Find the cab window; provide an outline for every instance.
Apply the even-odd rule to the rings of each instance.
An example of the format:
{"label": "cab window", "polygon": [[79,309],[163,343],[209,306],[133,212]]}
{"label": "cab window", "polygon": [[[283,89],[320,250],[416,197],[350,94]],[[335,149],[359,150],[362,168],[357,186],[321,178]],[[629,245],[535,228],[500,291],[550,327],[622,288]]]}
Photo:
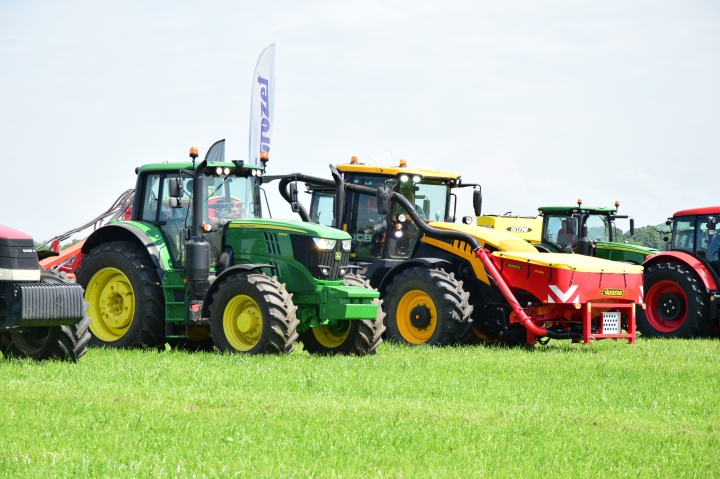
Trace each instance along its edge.
{"label": "cab window", "polygon": [[312,194],[312,198],[310,212],[310,221],[313,223],[325,226],[334,227],[335,225],[334,217],[335,209],[335,191],[327,191],[315,190]]}
{"label": "cab window", "polygon": [[695,217],[681,217],[674,220],[672,240],[672,249],[690,252],[694,252],[695,236]]}
{"label": "cab window", "polygon": [[608,241],[610,234],[610,224],[607,216],[603,215],[589,215],[585,223],[587,227],[588,237],[593,240],[602,241]]}

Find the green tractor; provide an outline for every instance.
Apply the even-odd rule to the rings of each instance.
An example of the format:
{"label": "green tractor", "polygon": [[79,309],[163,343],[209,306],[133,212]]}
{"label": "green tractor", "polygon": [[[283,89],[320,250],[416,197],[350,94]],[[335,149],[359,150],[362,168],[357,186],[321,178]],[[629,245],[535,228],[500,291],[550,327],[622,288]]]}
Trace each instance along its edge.
{"label": "green tractor", "polygon": [[102,347],[123,348],[157,345],[172,337],[200,341],[210,337],[219,351],[253,354],[285,354],[291,352],[298,336],[309,353],[324,355],[344,354],[357,355],[374,354],[384,329],[379,293],[357,276],[349,273],[350,236],[346,232],[298,221],[261,220],[260,186],[268,157],[262,157],[262,165],[251,165],[241,162],[207,161],[220,156],[209,150],[205,160],[196,165],[197,149],[191,148],[192,162],[151,164],[137,168],[137,185],[129,220],[112,221],[90,235],[82,246],[80,264],[75,272],[78,283],[84,287],[93,318],[91,344]]}
{"label": "green tractor", "polygon": [[[615,208],[583,206],[581,199],[576,206],[546,206],[538,208],[540,217],[522,217],[506,215],[485,215],[477,218],[477,225],[489,228],[505,230],[531,243],[541,252],[558,253],[574,253],[633,264],[642,265],[648,256],[658,253],[658,250],[642,246],[618,242],[615,221],[619,219],[629,219],[629,234],[634,235],[634,219],[626,215],[618,215],[619,202],[615,201]],[[472,223],[473,217],[464,217],[463,222]]]}

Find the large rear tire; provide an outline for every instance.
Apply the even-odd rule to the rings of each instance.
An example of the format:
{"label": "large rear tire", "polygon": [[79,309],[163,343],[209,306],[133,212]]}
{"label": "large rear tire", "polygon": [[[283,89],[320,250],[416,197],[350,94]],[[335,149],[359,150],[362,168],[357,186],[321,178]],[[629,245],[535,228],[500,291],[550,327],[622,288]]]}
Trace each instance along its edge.
{"label": "large rear tire", "polygon": [[[325,326],[310,329],[300,334],[300,339],[303,343],[304,349],[311,354],[324,355],[336,355],[340,354],[362,356],[375,354],[378,346],[382,341],[382,334],[386,329],[383,321],[385,314],[382,309],[382,300],[377,298],[373,300],[373,304],[378,306],[378,311],[375,319],[341,321],[338,329]],[[373,289],[369,282],[355,275],[347,274],[344,281],[344,286],[356,286],[368,289]]]}
{"label": "large rear tire", "polygon": [[284,284],[280,283],[276,277],[269,277],[264,274],[236,274],[230,276],[222,282],[214,295],[210,309],[211,334],[216,348],[223,352],[253,354],[289,354],[294,348],[294,343],[298,336],[296,329],[299,322],[296,317],[297,307],[291,302],[292,294],[288,293]]}
{"label": "large rear tire", "polygon": [[469,304],[469,293],[462,288],[463,282],[456,280],[453,273],[448,273],[440,269],[433,269],[422,267],[416,267],[404,271],[394,278],[387,288],[384,299],[385,303],[387,336],[392,341],[411,345],[426,344],[432,346],[443,346],[455,344],[463,344],[469,340],[472,321],[470,317],[474,307]]}
{"label": "large rear tire", "polygon": [[82,262],[76,273],[76,281],[85,288],[85,299],[89,304],[89,312],[93,320],[90,326],[91,336],[90,345],[113,348],[133,348],[143,346],[156,346],[164,340],[164,297],[156,269],[146,250],[133,243],[127,242],[108,242],[92,249]]}
{"label": "large rear tire", "polygon": [[636,308],[636,318],[638,330],[646,337],[687,338],[707,335],[710,321],[708,308],[709,300],[703,284],[689,266],[682,263],[673,262],[655,264],[646,269],[644,277],[645,299],[646,309]]}
{"label": "large rear tire", "polygon": [[[0,339],[0,346],[5,356],[43,360],[51,359],[60,360],[67,360],[75,362],[86,353],[86,346],[90,338],[90,334],[88,330],[91,320],[87,313],[87,306],[86,304],[83,319],[75,325],[40,327],[34,327],[24,332],[5,332]],[[65,275],[54,271],[41,270],[41,283],[70,283]]]}

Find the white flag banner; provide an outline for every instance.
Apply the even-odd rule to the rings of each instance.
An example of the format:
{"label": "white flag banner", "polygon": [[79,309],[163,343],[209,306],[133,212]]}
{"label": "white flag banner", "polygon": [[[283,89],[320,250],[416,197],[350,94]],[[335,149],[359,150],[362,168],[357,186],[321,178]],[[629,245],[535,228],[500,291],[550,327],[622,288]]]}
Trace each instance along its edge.
{"label": "white flag banner", "polygon": [[265,151],[270,152],[272,134],[274,99],[274,43],[263,49],[257,62],[253,78],[253,84],[251,102],[249,145],[249,164],[259,164],[260,152]]}

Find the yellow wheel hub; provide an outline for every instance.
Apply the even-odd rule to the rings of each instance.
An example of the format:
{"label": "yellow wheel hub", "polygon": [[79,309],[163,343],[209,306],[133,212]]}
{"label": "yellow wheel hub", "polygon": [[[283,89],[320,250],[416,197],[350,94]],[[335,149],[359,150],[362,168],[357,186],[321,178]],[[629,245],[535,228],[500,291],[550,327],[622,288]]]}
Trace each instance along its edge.
{"label": "yellow wheel hub", "polygon": [[312,328],[313,335],[320,344],[325,347],[331,349],[338,347],[344,343],[348,336],[350,331],[350,321],[343,321],[344,324],[340,331],[331,328],[327,326],[323,326],[315,328]]}
{"label": "yellow wheel hub", "polygon": [[246,295],[238,295],[231,299],[225,309],[223,316],[223,328],[226,338],[233,348],[239,351],[249,351],[257,344],[260,339],[263,328],[263,322],[262,313],[258,305],[253,299]]}
{"label": "yellow wheel hub", "polygon": [[100,340],[106,342],[113,342],[119,340],[126,334],[132,323],[135,311],[135,299],[132,286],[126,275],[116,268],[104,268],[99,271],[91,278],[85,293],[85,299],[89,304],[89,313],[93,320],[90,325],[91,332]]}
{"label": "yellow wheel hub", "polygon": [[411,290],[402,297],[398,305],[396,312],[396,321],[399,332],[404,339],[412,344],[422,344],[429,340],[435,331],[437,324],[437,312],[435,304],[426,292],[419,290]]}

